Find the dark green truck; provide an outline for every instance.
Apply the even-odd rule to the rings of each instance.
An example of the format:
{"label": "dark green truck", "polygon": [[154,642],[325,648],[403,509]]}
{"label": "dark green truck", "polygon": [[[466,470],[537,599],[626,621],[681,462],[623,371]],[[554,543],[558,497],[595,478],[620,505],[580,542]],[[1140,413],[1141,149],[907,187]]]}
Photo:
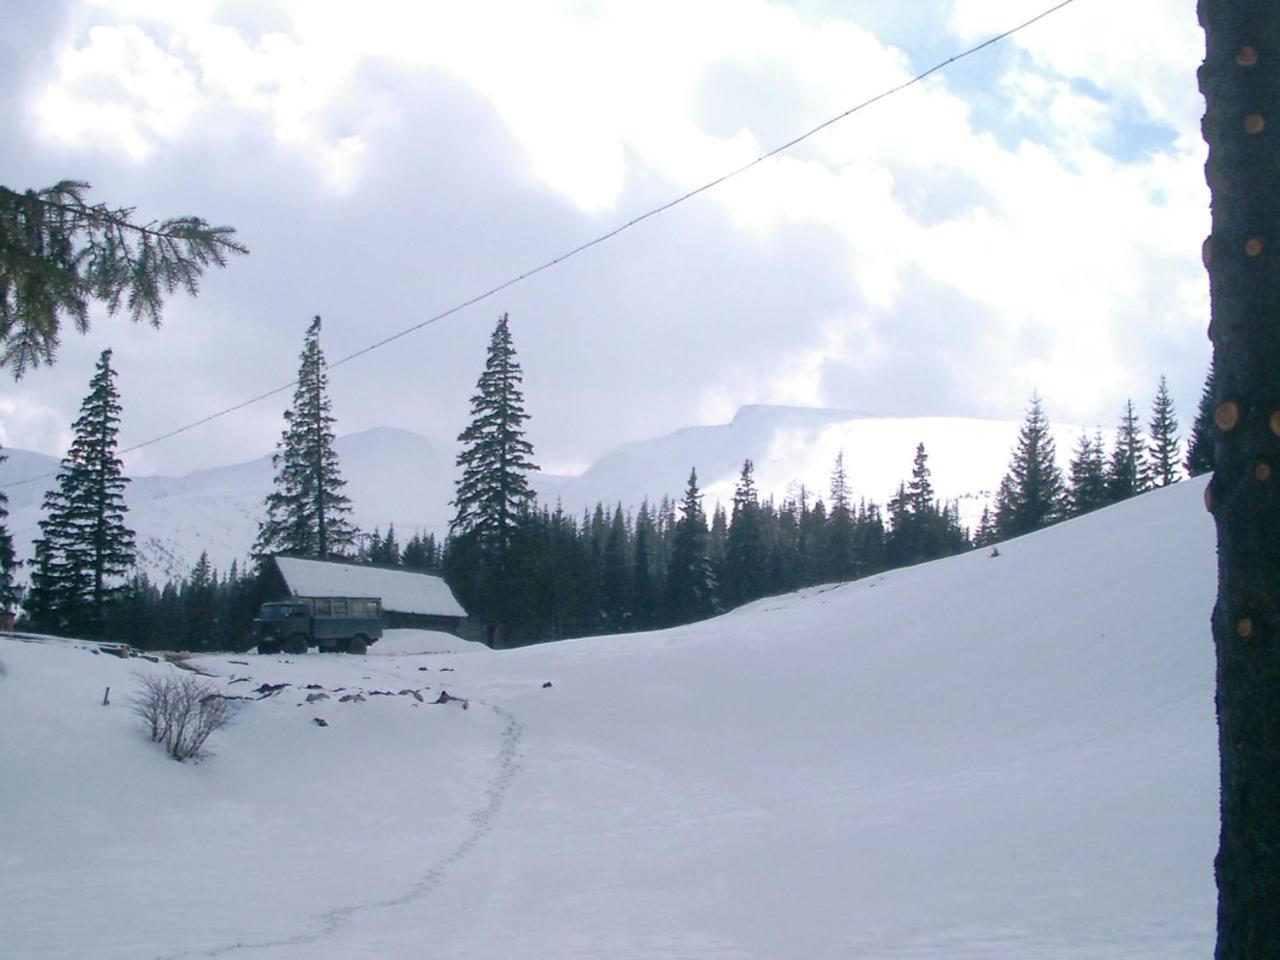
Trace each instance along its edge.
{"label": "dark green truck", "polygon": [[364,654],[369,645],[382,637],[382,612],[380,598],[354,597],[295,597],[285,600],[263,604],[253,625],[258,652],[264,654],[288,653],[301,655],[314,645],[321,652],[344,652]]}

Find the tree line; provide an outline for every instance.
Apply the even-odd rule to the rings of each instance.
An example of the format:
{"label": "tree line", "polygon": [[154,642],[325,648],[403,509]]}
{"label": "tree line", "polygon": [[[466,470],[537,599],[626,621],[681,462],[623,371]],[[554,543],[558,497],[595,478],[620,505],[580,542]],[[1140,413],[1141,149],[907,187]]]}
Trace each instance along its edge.
{"label": "tree line", "polygon": [[[1080,437],[1065,478],[1059,466],[1049,421],[1039,397],[1033,396],[1006,473],[989,508],[972,533],[961,525],[956,504],[943,504],[934,496],[924,444],[918,445],[910,477],[883,509],[873,502],[852,503],[842,453],[833,468],[829,505],[803,491],[778,501],[758,497],[752,462],[744,462],[729,512],[718,506],[707,520],[694,468],[680,503],[642,504],[635,514],[601,504],[579,520],[558,507],[537,504],[527,481],[534,452],[525,437],[521,370],[504,314],[491,337],[486,367],[472,399],[472,422],[462,434],[455,516],[443,552],[443,574],[469,612],[502,628],[506,643],[661,627],[694,621],[757,598],[823,582],[850,579],[999,542],[1099,508],[1209,468],[1208,412],[1204,398],[1184,462],[1175,410],[1162,375],[1145,437],[1131,400],[1126,402],[1109,456],[1100,430]],[[1212,395],[1212,369],[1204,393]]]}
{"label": "tree line", "polygon": [[[221,574],[203,554],[188,576],[157,585],[136,570],[135,538],[125,523],[125,476],[115,450],[121,413],[109,349],[100,357],[67,454],[45,503],[25,598],[15,584],[12,542],[4,530],[5,500],[0,493],[0,605],[7,610],[22,600],[25,628],[66,635],[126,639],[139,646],[206,650],[243,648],[249,641],[254,613],[267,596],[261,572],[263,560],[277,554],[361,562],[442,574],[471,616],[493,625],[507,643],[659,628],[698,620],[765,596],[828,582],[848,580],[1002,541],[1084,513],[1208,468],[1207,407],[1204,399],[1183,460],[1172,401],[1162,376],[1145,436],[1131,402],[1126,403],[1109,454],[1100,431],[1081,435],[1065,476],[1058,466],[1050,424],[1039,398],[1033,396],[1006,474],[974,531],[961,525],[957,503],[943,503],[933,491],[927,450],[919,443],[909,474],[886,505],[854,498],[843,452],[833,463],[829,488],[820,493],[796,486],[780,499],[759,496],[750,459],[743,463],[731,504],[706,512],[694,467],[681,499],[644,502],[634,511],[602,503],[578,517],[535,499],[527,481],[534,466],[521,385],[522,375],[505,313],[495,327],[471,406],[471,421],[460,435],[455,513],[446,539],[416,532],[402,547],[393,526],[362,534],[353,524],[336,451],[318,316],[305,333],[297,384],[273,462],[275,476],[250,560]],[[1203,396],[1212,397],[1212,369]]]}

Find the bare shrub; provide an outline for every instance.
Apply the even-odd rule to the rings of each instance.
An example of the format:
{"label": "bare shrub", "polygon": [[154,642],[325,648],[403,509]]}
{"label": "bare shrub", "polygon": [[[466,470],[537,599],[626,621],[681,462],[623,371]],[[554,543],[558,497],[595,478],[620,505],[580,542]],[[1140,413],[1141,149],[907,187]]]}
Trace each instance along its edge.
{"label": "bare shrub", "polygon": [[229,722],[232,712],[231,702],[222,696],[215,687],[192,676],[166,677],[139,674],[140,689],[133,699],[133,709],[153,742],[162,743],[171,757],[180,761],[198,757],[209,736]]}

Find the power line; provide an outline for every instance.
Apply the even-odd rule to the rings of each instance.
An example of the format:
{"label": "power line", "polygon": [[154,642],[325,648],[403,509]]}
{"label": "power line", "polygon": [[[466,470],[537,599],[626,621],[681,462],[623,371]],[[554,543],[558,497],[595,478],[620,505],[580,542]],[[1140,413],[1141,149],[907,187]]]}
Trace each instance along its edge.
{"label": "power line", "polygon": [[[823,130],[877,103],[909,88],[951,65],[1012,36],[1072,4],[1076,0],[1062,0],[1033,17],[935,65],[924,71],[853,106],[748,162],[661,205],[650,209],[603,234],[422,321],[326,364],[326,369],[333,369],[381,348],[470,307],[613,238],[647,220],[665,212],[748,171],[758,165],[812,137]],[[157,436],[119,451],[120,456],[154,445],[241,410],[290,389],[298,383],[296,379]],[[16,487],[52,477],[57,474],[46,474],[6,484],[4,488]]]}

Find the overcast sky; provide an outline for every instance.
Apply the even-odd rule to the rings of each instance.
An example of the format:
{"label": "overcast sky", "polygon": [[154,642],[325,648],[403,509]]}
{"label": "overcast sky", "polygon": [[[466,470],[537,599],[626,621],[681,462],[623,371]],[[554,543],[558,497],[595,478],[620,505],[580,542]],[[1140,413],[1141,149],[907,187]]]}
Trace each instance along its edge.
{"label": "overcast sky", "polygon": [[[331,361],[462,301],[724,172],[927,67],[1050,6],[1052,0],[646,0],[642,2],[318,2],[314,0],[46,0],[8,5],[0,18],[0,183],[16,189],[87,179],[95,200],[136,207],[143,219],[190,213],[236,227],[253,254],[206,276],[200,298],[172,297],[160,331],[97,315],[89,337],[67,333],[56,365],[0,382],[0,443],[61,454],[100,350],[114,347],[124,408],[123,445],[133,444],[293,379],[309,317],[324,316],[323,350]],[[792,151],[509,291],[331,372],[331,394],[340,432],[395,425],[449,442],[461,431],[495,317],[507,311],[525,376],[530,436],[544,469],[573,470],[620,442],[727,419],[744,403],[827,405],[883,414],[1019,417],[1036,389],[1054,421],[1112,426],[1131,395],[1145,415],[1160,372],[1167,373],[1184,422],[1194,411],[1210,350],[1205,334],[1208,292],[1198,250],[1209,225],[1195,71],[1204,51],[1191,0],[1079,0],[1024,32],[826,130]],[[276,444],[288,393],[130,457],[132,472],[180,472],[260,456]]]}

